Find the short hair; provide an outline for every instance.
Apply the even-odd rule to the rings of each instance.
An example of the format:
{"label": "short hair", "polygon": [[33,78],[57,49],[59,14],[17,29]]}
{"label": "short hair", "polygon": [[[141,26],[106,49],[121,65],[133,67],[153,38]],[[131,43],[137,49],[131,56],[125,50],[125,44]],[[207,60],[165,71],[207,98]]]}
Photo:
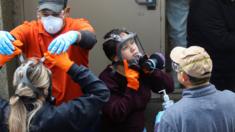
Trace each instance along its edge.
{"label": "short hair", "polygon": [[[114,57],[117,55],[117,51],[116,50],[118,41],[114,40],[115,39],[111,39],[109,40],[104,42],[103,45],[103,49],[105,53],[105,54],[109,60],[113,61]],[[112,35],[120,35],[121,33],[125,33],[129,34],[130,32],[124,28],[115,28],[111,30],[107,33],[105,35],[103,38],[106,40],[110,38],[111,38]]]}
{"label": "short hair", "polygon": [[207,82],[209,82],[210,78],[211,77],[199,78],[191,76],[186,73],[183,71],[186,75],[187,74],[187,76],[188,76],[190,81],[192,84],[193,85],[198,85],[203,84]]}

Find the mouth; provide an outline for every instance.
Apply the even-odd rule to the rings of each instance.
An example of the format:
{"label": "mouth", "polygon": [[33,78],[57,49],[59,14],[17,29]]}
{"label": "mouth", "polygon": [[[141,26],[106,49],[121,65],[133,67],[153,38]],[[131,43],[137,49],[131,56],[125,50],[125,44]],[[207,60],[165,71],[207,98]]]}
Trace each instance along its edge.
{"label": "mouth", "polygon": [[141,53],[137,52],[133,54],[133,57],[136,59],[138,59],[142,56]]}

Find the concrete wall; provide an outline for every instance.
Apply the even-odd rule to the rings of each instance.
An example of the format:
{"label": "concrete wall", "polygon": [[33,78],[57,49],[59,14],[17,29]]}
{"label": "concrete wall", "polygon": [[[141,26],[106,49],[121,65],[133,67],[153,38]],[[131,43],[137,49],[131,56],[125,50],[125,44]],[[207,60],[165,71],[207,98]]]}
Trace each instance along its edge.
{"label": "concrete wall", "polygon": [[[22,10],[23,0],[0,0],[0,30],[10,31],[10,30],[21,23],[23,19]],[[18,64],[16,60],[14,58],[14,60],[6,64],[0,71],[0,97],[7,99],[9,98],[9,95],[12,95],[14,90],[13,86],[12,85],[13,74]]]}
{"label": "concrete wall", "polygon": [[[5,65],[0,71],[0,82],[1,80],[0,87],[0,97],[6,99],[9,97],[8,90],[8,84],[7,73]],[[2,9],[2,0],[0,3],[0,30],[4,29],[3,28],[3,24]]]}

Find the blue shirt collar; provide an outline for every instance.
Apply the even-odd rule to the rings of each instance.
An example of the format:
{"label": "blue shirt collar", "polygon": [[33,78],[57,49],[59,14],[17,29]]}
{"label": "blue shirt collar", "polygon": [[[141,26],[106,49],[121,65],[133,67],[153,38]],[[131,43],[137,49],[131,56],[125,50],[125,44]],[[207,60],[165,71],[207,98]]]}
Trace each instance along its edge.
{"label": "blue shirt collar", "polygon": [[183,97],[192,98],[204,96],[212,94],[216,92],[217,91],[214,85],[210,84],[208,84],[206,85],[193,88],[185,89],[184,88],[182,95]]}

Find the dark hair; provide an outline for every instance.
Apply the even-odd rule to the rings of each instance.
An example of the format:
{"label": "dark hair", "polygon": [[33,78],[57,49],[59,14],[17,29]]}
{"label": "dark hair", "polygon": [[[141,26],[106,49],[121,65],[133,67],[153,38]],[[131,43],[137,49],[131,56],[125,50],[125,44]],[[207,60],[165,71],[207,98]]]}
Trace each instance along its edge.
{"label": "dark hair", "polygon": [[[119,42],[114,39],[110,39],[110,40],[104,42],[103,45],[103,49],[105,53],[105,54],[109,60],[113,61],[113,58],[116,56],[117,52],[116,54],[117,43]],[[113,29],[104,35],[106,36],[102,37],[106,40],[110,38],[111,38],[112,35],[120,35],[121,33],[125,33],[129,34],[129,30],[128,32],[125,28],[117,28]]]}
{"label": "dark hair", "polygon": [[198,85],[208,82],[210,79],[210,77],[203,78],[199,78],[193,77],[184,72],[184,73],[188,75],[190,82],[194,85]]}

